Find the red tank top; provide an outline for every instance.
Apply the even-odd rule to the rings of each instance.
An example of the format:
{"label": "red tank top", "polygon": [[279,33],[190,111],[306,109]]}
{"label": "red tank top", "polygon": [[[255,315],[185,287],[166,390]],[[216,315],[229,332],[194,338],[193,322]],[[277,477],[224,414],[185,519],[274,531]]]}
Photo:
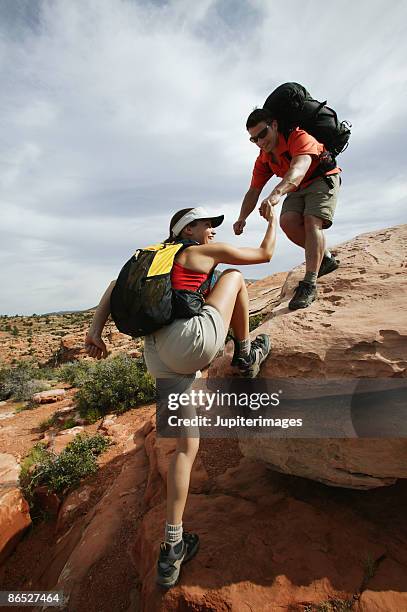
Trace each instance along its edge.
{"label": "red tank top", "polygon": [[181,289],[185,290],[196,291],[208,277],[208,274],[197,272],[184,267],[176,262],[175,261],[172,268],[171,277],[171,281],[173,289]]}

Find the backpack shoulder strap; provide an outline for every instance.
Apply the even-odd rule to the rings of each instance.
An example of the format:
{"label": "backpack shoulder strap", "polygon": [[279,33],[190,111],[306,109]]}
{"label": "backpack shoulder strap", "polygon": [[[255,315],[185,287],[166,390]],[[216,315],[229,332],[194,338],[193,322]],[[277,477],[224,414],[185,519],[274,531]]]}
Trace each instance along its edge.
{"label": "backpack shoulder strap", "polygon": [[212,282],[215,274],[215,270],[216,266],[215,265],[209,273],[207,278],[200,286],[197,290],[199,293],[204,294],[211,288]]}

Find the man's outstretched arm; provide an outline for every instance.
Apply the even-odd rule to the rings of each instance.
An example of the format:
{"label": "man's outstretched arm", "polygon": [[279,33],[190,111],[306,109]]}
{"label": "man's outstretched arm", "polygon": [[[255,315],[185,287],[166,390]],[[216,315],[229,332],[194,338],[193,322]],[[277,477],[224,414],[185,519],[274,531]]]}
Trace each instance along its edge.
{"label": "man's outstretched arm", "polygon": [[85,348],[90,357],[94,357],[98,359],[107,357],[107,349],[105,344],[101,337],[102,332],[110,313],[110,299],[112,291],[115,285],[116,281],[112,281],[104,293],[97,307],[89,329],[85,339]]}
{"label": "man's outstretched arm", "polygon": [[261,189],[250,187],[243,200],[238,220],[234,223],[233,228],[236,235],[241,235],[245,226],[247,217],[249,216],[256,206],[261,192]]}

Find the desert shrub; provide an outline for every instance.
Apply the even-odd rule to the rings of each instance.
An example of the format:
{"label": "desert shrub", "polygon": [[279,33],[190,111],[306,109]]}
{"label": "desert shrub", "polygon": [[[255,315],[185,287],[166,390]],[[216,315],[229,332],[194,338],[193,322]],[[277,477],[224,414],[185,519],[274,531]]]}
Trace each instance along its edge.
{"label": "desert shrub", "polygon": [[88,376],[91,370],[95,365],[89,361],[81,360],[79,361],[69,362],[59,367],[57,371],[57,376],[58,380],[69,384],[75,387],[80,387]]}
{"label": "desert shrub", "polygon": [[55,424],[55,415],[53,415],[40,422],[38,426],[39,430],[42,432],[46,431],[49,428]]}
{"label": "desert shrub", "polygon": [[265,319],[266,315],[261,313],[259,314],[253,315],[249,317],[249,330],[250,332],[261,325]]}
{"label": "desert shrub", "polygon": [[355,599],[347,600],[332,598],[327,601],[319,603],[305,605],[304,612],[347,612],[354,609]]}
{"label": "desert shrub", "polygon": [[93,422],[108,412],[121,413],[138,404],[146,403],[155,399],[155,385],[152,377],[147,371],[143,360],[134,359],[126,355],[122,354],[106,360],[97,362],[90,371],[76,395],[76,401],[81,417]]}
{"label": "desert shrub", "polygon": [[21,361],[16,363],[13,367],[4,366],[0,368],[0,400],[12,399],[18,401],[23,401],[30,400],[34,393],[41,391],[50,387],[42,379],[39,367],[34,366],[33,361]]}
{"label": "desert shrub", "polygon": [[48,381],[52,380],[54,381],[58,381],[58,368],[56,368],[49,366],[41,366],[36,369],[36,377],[42,380],[46,380]]}
{"label": "desert shrub", "polygon": [[76,426],[76,421],[74,417],[69,417],[67,420],[62,423],[61,428],[63,430],[70,429]]}
{"label": "desert shrub", "polygon": [[81,479],[97,471],[96,457],[109,447],[108,439],[99,434],[92,436],[78,434],[58,456],[49,450],[41,443],[36,444],[21,464],[20,485],[27,501],[32,505],[35,487],[43,485],[47,487],[50,492],[63,493],[79,484]]}

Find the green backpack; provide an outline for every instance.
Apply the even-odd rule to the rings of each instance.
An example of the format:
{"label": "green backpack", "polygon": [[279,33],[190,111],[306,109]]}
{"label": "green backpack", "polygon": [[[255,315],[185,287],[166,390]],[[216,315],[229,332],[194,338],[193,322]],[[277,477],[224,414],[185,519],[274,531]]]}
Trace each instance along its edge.
{"label": "green backpack", "polygon": [[174,243],[160,243],[137,250],[121,269],[111,295],[110,304],[112,317],[119,331],[136,338],[150,334],[175,320],[179,318],[190,318],[200,313],[205,302],[203,294],[211,285],[213,270],[208,276],[207,280],[195,291],[173,289],[171,285],[171,272],[175,258],[182,250],[199,243],[189,240],[180,240]]}

